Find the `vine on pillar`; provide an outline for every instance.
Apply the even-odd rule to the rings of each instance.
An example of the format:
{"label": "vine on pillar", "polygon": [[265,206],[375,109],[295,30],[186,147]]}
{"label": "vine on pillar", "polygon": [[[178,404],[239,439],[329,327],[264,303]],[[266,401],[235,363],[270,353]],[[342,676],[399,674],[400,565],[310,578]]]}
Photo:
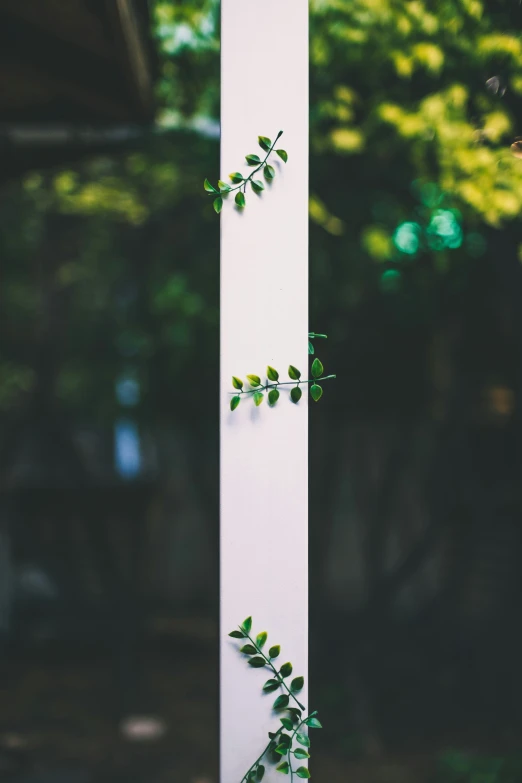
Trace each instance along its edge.
{"label": "vine on pillar", "polygon": [[[293,778],[311,778],[308,768],[302,765],[294,769],[293,762],[310,758],[310,741],[307,728],[322,728],[315,711],[303,717],[304,707],[296,697],[304,685],[304,676],[293,677],[289,686],[286,681],[293,673],[293,665],[287,661],[278,670],[273,662],[280,656],[280,645],[274,645],[269,648],[267,656],[263,650],[268,636],[264,630],[254,638],[251,634],[252,617],[248,617],[237,629],[229,633],[230,637],[247,641],[238,651],[247,657],[249,665],[254,668],[269,668],[271,676],[263,686],[263,693],[267,694],[277,690],[281,691],[272,706],[273,710],[280,715],[280,724],[275,731],[268,733],[269,742],[243,776],[239,783],[258,783],[263,779],[267,763],[277,764],[276,770]],[[315,356],[311,366],[311,378],[303,380],[299,369],[290,363],[288,370],[289,381],[280,381],[278,371],[272,366],[267,366],[265,382],[256,374],[245,375],[250,388],[244,388],[245,382],[238,376],[232,376],[233,395],[230,401],[230,409],[234,412],[243,397],[251,396],[255,405],[260,406],[266,395],[271,408],[276,404],[280,396],[280,387],[291,386],[290,399],[296,405],[302,397],[302,385],[310,385],[311,398],[317,402],[323,395],[322,381],[334,379],[336,375],[324,375],[323,363]],[[235,191],[234,202],[239,209],[245,209],[247,187],[249,183],[255,195],[260,195],[265,187],[262,181],[253,177],[262,169],[266,182],[272,182],[277,172],[267,161],[284,131],[279,131],[274,142],[264,136],[258,136],[259,147],[266,153],[263,160],[256,154],[245,155],[246,163],[254,170],[246,177],[236,171],[229,175],[232,185],[218,179],[217,189],[205,178],[204,189],[213,199],[214,210],[220,214],[226,198]],[[319,338],[325,339],[328,335],[311,332],[308,336],[308,354],[315,355],[313,340]],[[284,149],[278,149],[274,152],[286,163],[289,156]]]}

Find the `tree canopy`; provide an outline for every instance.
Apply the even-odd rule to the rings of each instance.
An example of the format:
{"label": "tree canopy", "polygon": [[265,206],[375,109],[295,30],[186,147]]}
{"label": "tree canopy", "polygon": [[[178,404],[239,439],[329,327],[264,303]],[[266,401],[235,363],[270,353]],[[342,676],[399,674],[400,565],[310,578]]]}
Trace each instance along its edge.
{"label": "tree canopy", "polygon": [[[522,41],[519,35],[522,7],[512,0],[441,0],[435,5],[421,0],[311,0],[310,80],[311,218],[311,328],[331,333],[330,351],[340,356],[358,333],[365,351],[373,340],[376,314],[386,312],[410,329],[432,317],[442,287],[457,291],[477,260],[493,252],[492,237],[506,253],[516,253],[516,233],[522,202],[522,162],[509,148],[521,129]],[[138,374],[142,389],[140,412],[145,418],[179,417],[185,410],[216,412],[218,357],[219,220],[202,192],[203,179],[218,173],[219,71],[219,9],[216,0],[193,0],[181,4],[155,0],[152,13],[162,72],[157,84],[158,124],[130,150],[82,161],[73,167],[36,172],[6,186],[0,218],[0,251],[3,259],[2,342],[0,349],[0,410],[19,408],[35,388],[44,352],[54,368],[53,393],[65,406],[84,415],[111,419],[117,407],[113,384],[123,371]],[[366,318],[365,337],[355,326]]]}

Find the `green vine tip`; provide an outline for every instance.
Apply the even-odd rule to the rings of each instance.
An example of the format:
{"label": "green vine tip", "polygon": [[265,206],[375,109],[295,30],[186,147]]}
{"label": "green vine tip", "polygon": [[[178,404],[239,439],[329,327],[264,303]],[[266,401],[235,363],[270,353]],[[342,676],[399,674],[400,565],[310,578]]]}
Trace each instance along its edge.
{"label": "green vine tip", "polygon": [[315,353],[314,344],[310,341],[316,338],[322,338],[326,339],[328,335],[324,334],[320,334],[314,333],[313,332],[308,334],[308,353],[312,355]]}
{"label": "green vine tip", "polygon": [[225,198],[231,193],[236,192],[234,200],[238,208],[243,209],[246,205],[246,198],[247,186],[249,182],[253,192],[259,196],[266,186],[260,179],[253,179],[262,168],[265,181],[270,182],[275,178],[276,172],[273,166],[268,163],[268,158],[274,151],[283,162],[288,162],[288,153],[283,149],[274,149],[275,145],[282,134],[282,130],[278,132],[274,143],[266,136],[258,136],[258,143],[262,150],[266,153],[263,159],[256,154],[249,154],[245,156],[246,163],[254,169],[246,178],[240,171],[232,172],[229,176],[231,184],[218,180],[217,187],[211,184],[208,179],[204,179],[204,189],[213,199],[213,207],[217,214],[221,212]]}

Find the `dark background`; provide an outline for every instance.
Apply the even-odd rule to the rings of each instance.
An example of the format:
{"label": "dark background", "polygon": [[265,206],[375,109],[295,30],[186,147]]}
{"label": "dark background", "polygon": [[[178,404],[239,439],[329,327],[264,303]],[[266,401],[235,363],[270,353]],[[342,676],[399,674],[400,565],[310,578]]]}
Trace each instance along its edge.
{"label": "dark background", "polygon": [[[218,751],[218,525],[219,222],[201,184],[219,177],[219,8],[212,0],[129,2],[144,59],[141,83],[112,2],[36,3],[1,3],[0,143],[3,153],[0,200],[0,779],[15,783],[164,783],[216,783]],[[310,114],[310,329],[329,336],[314,344],[327,372],[337,373],[318,405],[310,403],[310,699],[325,728],[313,735],[312,774],[317,780],[383,783],[522,782],[521,483],[522,280],[521,253],[522,162],[509,149],[521,129],[522,60],[520,3],[461,0],[424,2],[313,0],[311,9]]]}

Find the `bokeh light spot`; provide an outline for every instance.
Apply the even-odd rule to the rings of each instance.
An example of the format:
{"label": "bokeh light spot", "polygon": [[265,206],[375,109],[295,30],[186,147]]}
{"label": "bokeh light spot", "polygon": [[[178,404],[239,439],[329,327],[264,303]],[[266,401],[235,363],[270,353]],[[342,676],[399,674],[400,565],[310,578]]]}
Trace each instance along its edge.
{"label": "bokeh light spot", "polygon": [[420,247],[420,242],[421,228],[418,223],[410,222],[405,222],[399,225],[394,234],[393,241],[396,247],[403,253],[410,255],[415,255]]}
{"label": "bokeh light spot", "polygon": [[438,209],[434,212],[427,229],[428,243],[431,249],[438,250],[448,248],[455,249],[461,246],[463,239],[463,233],[454,211]]}

